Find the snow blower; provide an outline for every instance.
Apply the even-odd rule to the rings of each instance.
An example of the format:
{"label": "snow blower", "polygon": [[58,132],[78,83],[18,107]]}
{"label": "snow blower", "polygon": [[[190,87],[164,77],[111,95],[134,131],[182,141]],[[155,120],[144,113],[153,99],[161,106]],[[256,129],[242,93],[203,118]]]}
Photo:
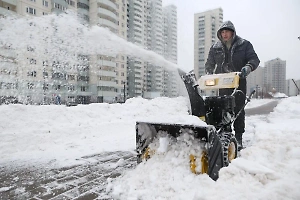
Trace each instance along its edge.
{"label": "snow blower", "polygon": [[[242,91],[236,89],[239,87],[239,72],[222,74],[204,75],[197,81],[193,73],[187,73],[179,72],[188,92],[191,106],[191,114],[198,117],[202,120],[206,122],[207,126],[199,126],[184,124],[179,124],[136,122],[136,139],[137,163],[149,160],[157,151],[151,147],[151,143],[153,143],[154,139],[163,135],[167,135],[175,139],[184,134],[190,134],[195,140],[199,140],[199,144],[201,147],[201,153],[191,152],[189,156],[189,163],[191,172],[198,174],[206,173],[214,180],[218,179],[219,170],[223,167],[228,166],[231,161],[236,158],[238,152],[236,139],[232,131],[232,125],[240,113],[234,113],[235,103],[235,94]],[[222,96],[218,96],[218,89],[230,88],[233,89],[232,95]],[[249,102],[255,91],[246,99],[244,106]],[[206,92],[204,100],[199,93]]]}

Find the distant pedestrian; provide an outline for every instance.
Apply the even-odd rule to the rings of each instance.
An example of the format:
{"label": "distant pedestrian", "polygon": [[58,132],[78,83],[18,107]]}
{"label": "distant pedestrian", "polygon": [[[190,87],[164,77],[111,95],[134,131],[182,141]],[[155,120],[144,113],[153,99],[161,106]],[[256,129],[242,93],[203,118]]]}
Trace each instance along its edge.
{"label": "distant pedestrian", "polygon": [[[242,109],[245,102],[246,88],[246,78],[250,72],[255,70],[259,66],[260,61],[251,43],[248,41],[236,35],[236,31],[234,26],[231,21],[225,21],[220,27],[217,32],[217,36],[219,40],[215,44],[214,43],[210,49],[207,61],[205,65],[206,73],[209,74],[227,73],[234,72],[241,72],[240,76],[241,76],[238,89],[242,91],[245,94],[237,93],[235,96],[235,113]],[[243,148],[242,141],[242,136],[245,130],[245,113],[244,108],[241,113],[234,123],[234,128],[235,134],[238,144],[238,148],[239,150]],[[233,89],[219,89],[219,95],[232,95]]]}
{"label": "distant pedestrian", "polygon": [[57,105],[61,105],[61,99],[59,95],[57,95],[56,98],[56,103]]}

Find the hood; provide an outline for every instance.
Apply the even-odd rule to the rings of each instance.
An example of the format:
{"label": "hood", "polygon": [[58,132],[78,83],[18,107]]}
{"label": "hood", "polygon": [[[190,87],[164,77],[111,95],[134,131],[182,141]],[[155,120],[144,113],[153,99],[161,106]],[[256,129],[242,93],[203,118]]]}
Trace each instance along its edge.
{"label": "hood", "polygon": [[221,42],[222,40],[221,33],[222,29],[229,29],[233,31],[233,38],[232,40],[233,42],[236,36],[236,31],[234,26],[232,22],[230,21],[225,21],[220,27],[217,32],[217,36]]}

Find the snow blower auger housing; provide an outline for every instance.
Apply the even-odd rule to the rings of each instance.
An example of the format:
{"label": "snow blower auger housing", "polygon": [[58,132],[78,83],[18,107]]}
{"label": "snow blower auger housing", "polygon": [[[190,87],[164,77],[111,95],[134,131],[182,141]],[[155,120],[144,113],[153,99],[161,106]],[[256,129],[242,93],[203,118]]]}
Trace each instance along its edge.
{"label": "snow blower auger housing", "polygon": [[[181,124],[179,124],[136,122],[136,139],[137,163],[150,159],[156,151],[150,147],[155,138],[159,137],[162,135],[167,135],[175,139],[181,135],[186,133],[192,136],[195,140],[199,140],[199,144],[202,150],[201,154],[190,153],[189,158],[190,169],[193,173],[198,174],[207,173],[213,180],[217,180],[219,171],[223,167],[228,166],[231,161],[237,157],[237,142],[231,128],[233,123],[239,114],[234,112],[235,104],[235,94],[239,85],[239,73],[237,72],[222,74],[207,75],[201,76],[199,80],[197,81],[193,73],[186,74],[180,71],[179,72],[188,92],[191,106],[191,114],[198,117],[206,122],[208,126],[200,126]],[[209,96],[204,99],[200,96],[200,90],[205,91],[222,89],[225,88],[230,88],[234,89],[233,95],[223,96]],[[246,98],[245,106],[249,101],[254,92],[253,91],[249,98]]]}

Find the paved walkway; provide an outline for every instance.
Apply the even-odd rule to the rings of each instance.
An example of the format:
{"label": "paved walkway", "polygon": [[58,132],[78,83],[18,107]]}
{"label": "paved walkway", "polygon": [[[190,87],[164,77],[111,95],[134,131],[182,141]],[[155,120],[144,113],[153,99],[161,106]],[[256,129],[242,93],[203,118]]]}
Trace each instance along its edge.
{"label": "paved walkway", "polygon": [[[133,168],[136,164],[136,157],[130,152],[110,152],[96,155],[83,157],[87,164],[83,164],[66,168],[54,169],[36,169],[30,168],[14,169],[0,168],[0,199],[7,200],[38,200],[43,199],[62,200],[60,199],[69,200],[73,199],[80,200],[107,199],[111,199],[106,193],[107,178],[114,178],[120,175],[124,169]],[[116,163],[121,159],[125,159],[120,164],[116,165]]]}
{"label": "paved walkway", "polygon": [[275,101],[272,101],[266,104],[256,107],[252,108],[248,108],[248,110],[246,106],[245,112],[246,116],[255,115],[259,115],[268,114],[272,112],[273,112],[274,108],[277,106],[278,102],[278,100],[273,100]]}

